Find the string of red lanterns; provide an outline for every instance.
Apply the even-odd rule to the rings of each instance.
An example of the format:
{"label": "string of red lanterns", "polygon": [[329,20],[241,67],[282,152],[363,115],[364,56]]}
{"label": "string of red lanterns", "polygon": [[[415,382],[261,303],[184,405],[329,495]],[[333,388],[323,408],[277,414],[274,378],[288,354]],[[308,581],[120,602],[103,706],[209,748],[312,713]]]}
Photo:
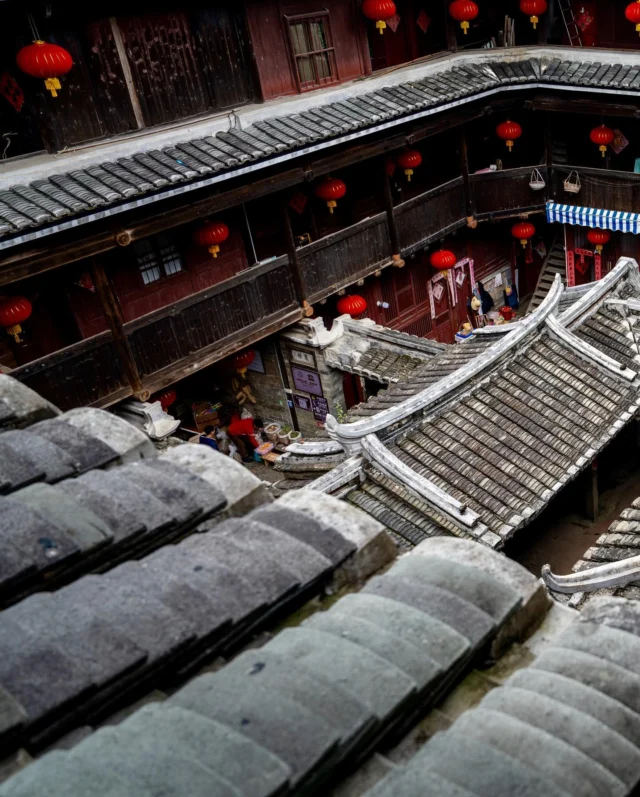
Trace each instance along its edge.
{"label": "string of red lanterns", "polygon": [[217,258],[220,251],[220,244],[224,243],[228,238],[230,233],[228,226],[223,222],[219,221],[212,221],[205,224],[194,232],[193,239],[196,245],[208,248],[208,250],[213,257]]}
{"label": "string of red lanterns", "polygon": [[607,245],[611,239],[611,234],[608,230],[594,229],[590,229],[587,234],[588,241],[595,246],[598,253],[602,252],[605,245]]}
{"label": "string of red lanterns", "polygon": [[634,24],[637,32],[640,33],[640,0],[636,0],[628,5],[625,10],[625,15],[628,21]]}
{"label": "string of red lanterns", "polygon": [[507,120],[497,126],[496,131],[498,137],[505,141],[510,152],[512,151],[515,141],[521,137],[523,132],[521,127],[518,123]]}
{"label": "string of red lanterns", "polygon": [[437,270],[442,271],[447,271],[454,267],[457,261],[456,255],[449,250],[441,249],[431,254],[430,261],[431,266]]}
{"label": "string of red lanterns", "polygon": [[20,335],[22,332],[21,324],[28,320],[32,313],[32,306],[30,301],[24,297],[17,296],[15,297],[10,297],[0,300],[0,325],[6,328],[7,333],[13,337],[16,343],[21,343]]}
{"label": "string of red lanterns", "polygon": [[357,317],[365,313],[368,307],[366,300],[361,295],[346,295],[339,299],[337,303],[337,310],[340,315],[349,315],[353,317]]}
{"label": "string of red lanterns", "polygon": [[414,172],[414,170],[422,164],[423,160],[422,154],[418,150],[412,149],[407,149],[397,157],[397,163],[399,167],[403,169],[408,181],[410,183]]}
{"label": "string of red lanterns", "polygon": [[343,198],[347,192],[347,186],[343,181],[337,178],[328,177],[316,186],[315,193],[318,198],[326,202],[329,211],[332,215],[337,205],[337,201]]}
{"label": "string of red lanterns", "polygon": [[514,225],[513,226],[511,231],[514,238],[519,240],[523,247],[526,248],[528,242],[535,234],[536,230],[534,225],[529,222],[521,222]]}
{"label": "string of red lanterns", "polygon": [[548,7],[547,0],[520,0],[520,8],[521,12],[529,16],[534,29],[536,29],[539,21],[539,17],[543,15],[547,10]]}
{"label": "string of red lanterns", "polygon": [[16,60],[17,66],[24,72],[30,76],[44,80],[46,89],[51,92],[53,98],[58,97],[57,92],[62,88],[59,78],[67,74],[73,66],[73,59],[69,52],[61,46],[38,39],[31,44],[24,47],[17,53]]}
{"label": "string of red lanterns", "polygon": [[362,11],[365,16],[376,23],[376,27],[382,36],[387,26],[387,21],[397,15],[396,3],[391,0],[364,0],[362,7]]}
{"label": "string of red lanterns", "polygon": [[603,124],[591,130],[590,136],[591,142],[599,146],[603,159],[606,155],[608,146],[612,144],[615,138],[615,134],[613,130]]}
{"label": "string of red lanterns", "polygon": [[479,6],[472,0],[456,0],[449,6],[449,12],[452,18],[459,22],[464,34],[467,35],[470,25],[469,23],[477,17],[479,13]]}

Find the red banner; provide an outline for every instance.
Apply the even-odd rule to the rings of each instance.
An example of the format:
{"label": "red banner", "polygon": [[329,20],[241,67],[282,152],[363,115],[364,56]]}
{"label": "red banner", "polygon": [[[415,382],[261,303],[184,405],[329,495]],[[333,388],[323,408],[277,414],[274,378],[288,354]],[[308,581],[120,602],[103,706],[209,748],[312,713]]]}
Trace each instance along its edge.
{"label": "red banner", "polygon": [[596,281],[601,280],[603,275],[602,270],[602,257],[599,253],[594,256],[594,273],[595,271],[594,277]]}
{"label": "red banner", "polygon": [[571,287],[575,286],[575,256],[573,250],[567,250],[566,255],[567,284],[567,287]]}

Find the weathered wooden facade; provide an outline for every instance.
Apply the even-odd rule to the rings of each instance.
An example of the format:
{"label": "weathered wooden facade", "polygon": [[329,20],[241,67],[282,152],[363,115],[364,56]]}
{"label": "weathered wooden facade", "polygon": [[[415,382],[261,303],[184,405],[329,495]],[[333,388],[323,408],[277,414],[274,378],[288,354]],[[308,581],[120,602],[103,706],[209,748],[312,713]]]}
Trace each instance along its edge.
{"label": "weathered wooden facade", "polygon": [[[466,295],[454,305],[447,294],[432,306],[427,292],[429,248],[444,243],[461,259],[474,261],[476,280],[492,273],[496,264],[508,263],[523,295],[535,289],[543,257],[518,249],[508,229],[518,216],[536,216],[537,241],[549,248],[559,231],[544,224],[546,201],[563,199],[566,176],[579,170],[583,189],[571,202],[589,207],[625,210],[634,207],[637,182],[632,146],[603,158],[589,140],[589,130],[603,119],[630,141],[640,103],[632,93],[637,67],[628,55],[603,54],[602,67],[582,61],[579,49],[476,50],[472,60],[462,49],[430,62],[422,57],[468,44],[444,9],[427,14],[417,0],[398,3],[398,15],[382,38],[362,14],[359,1],[326,3],[249,0],[245,3],[195,3],[178,11],[169,4],[112,5],[108,17],[35,6],[28,12],[9,1],[3,9],[4,72],[25,95],[21,111],[2,93],[0,119],[10,131],[0,176],[0,285],[4,297],[26,296],[34,307],[21,342],[1,336],[0,363],[65,408],[87,403],[105,407],[127,396],[151,393],[284,327],[311,312],[331,317],[336,294],[357,284],[375,321],[422,336],[449,342],[466,316]],[[67,47],[75,63],[56,99],[50,98],[40,82],[18,72],[12,59],[34,26],[43,38]],[[206,220],[224,221],[231,233],[214,260],[193,236]],[[468,45],[479,48],[497,34],[501,9],[495,4],[472,25]],[[348,190],[332,214],[315,193],[326,176],[339,176]],[[524,131],[511,152],[496,135],[496,124],[512,116]],[[407,145],[421,152],[422,162],[409,181],[394,161]],[[636,253],[636,237],[615,235],[606,260]],[[535,37],[524,25],[519,45],[554,39],[555,22],[546,20]],[[568,248],[584,249],[583,231],[567,230]],[[534,168],[545,183],[542,191],[530,187]]]}

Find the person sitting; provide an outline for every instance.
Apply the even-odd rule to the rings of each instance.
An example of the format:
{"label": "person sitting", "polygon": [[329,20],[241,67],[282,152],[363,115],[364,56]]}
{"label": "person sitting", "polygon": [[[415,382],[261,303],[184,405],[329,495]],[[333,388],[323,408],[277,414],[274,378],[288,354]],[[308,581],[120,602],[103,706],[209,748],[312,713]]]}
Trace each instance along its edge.
{"label": "person sitting", "polygon": [[259,418],[248,417],[243,419],[238,415],[234,415],[232,418],[227,430],[228,436],[236,446],[239,452],[242,457],[243,461],[248,462],[252,461],[252,452],[259,447],[260,443],[255,434],[263,428],[263,421]]}
{"label": "person sitting", "polygon": [[507,285],[504,290],[504,295],[505,305],[509,306],[512,310],[517,311],[519,308],[519,299],[517,290],[515,286]]}
{"label": "person sitting", "polygon": [[216,440],[216,432],[215,427],[209,425],[205,427],[204,431],[204,435],[200,435],[199,443],[211,447],[216,450],[220,450],[218,444]]}

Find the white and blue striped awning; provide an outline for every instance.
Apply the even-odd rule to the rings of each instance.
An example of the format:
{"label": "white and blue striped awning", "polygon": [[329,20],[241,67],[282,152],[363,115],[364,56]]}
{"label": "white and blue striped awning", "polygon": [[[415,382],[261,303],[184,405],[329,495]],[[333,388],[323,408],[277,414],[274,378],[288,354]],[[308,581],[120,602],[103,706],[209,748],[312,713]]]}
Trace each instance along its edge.
{"label": "white and blue striped awning", "polygon": [[636,213],[604,210],[563,204],[552,202],[548,202],[546,206],[547,221],[551,223],[560,223],[578,226],[603,229],[628,233],[640,234],[640,214]]}

